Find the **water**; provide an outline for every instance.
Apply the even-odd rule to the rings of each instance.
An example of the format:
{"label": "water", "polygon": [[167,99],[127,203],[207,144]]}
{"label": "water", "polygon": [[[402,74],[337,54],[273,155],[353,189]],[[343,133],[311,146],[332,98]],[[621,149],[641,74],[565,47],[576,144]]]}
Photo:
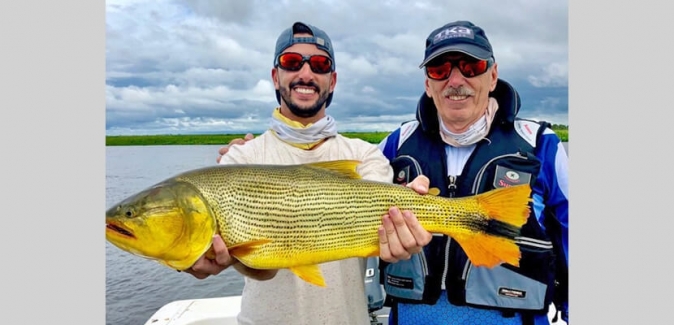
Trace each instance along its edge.
{"label": "water", "polygon": [[[106,242],[106,325],[143,325],[158,308],[174,300],[240,295],[243,287],[243,277],[232,268],[223,271],[220,275],[199,280],[188,274],[177,272],[155,262],[133,256]],[[207,146],[132,146],[106,147],[106,207],[155,183],[184,171],[215,164],[219,145]],[[565,147],[568,153],[568,143]]]}

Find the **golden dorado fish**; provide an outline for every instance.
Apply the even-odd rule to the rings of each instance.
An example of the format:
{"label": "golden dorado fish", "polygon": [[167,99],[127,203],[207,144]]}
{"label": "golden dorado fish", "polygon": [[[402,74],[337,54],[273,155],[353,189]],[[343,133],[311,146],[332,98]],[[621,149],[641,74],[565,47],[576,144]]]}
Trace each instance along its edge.
{"label": "golden dorado fish", "polygon": [[229,249],[230,255],[248,267],[258,269],[288,269],[304,280],[319,286],[325,286],[318,264],[353,257],[379,256],[379,239],[377,230],[381,223],[381,218],[391,206],[413,211],[424,229],[432,233],[440,233],[450,236],[460,244],[474,265],[492,267],[502,262],[519,266],[520,251],[514,240],[530,212],[530,189],[527,184],[497,189],[479,195],[460,198],[437,197],[437,188],[424,196],[405,186],[365,180],[355,171],[359,161],[341,160],[298,165],[218,165],[188,171],[163,181],[123,200],[106,211],[106,239],[120,249],[142,257],[152,259],[177,270],[188,269],[205,253],[211,254],[212,237],[218,232]]}

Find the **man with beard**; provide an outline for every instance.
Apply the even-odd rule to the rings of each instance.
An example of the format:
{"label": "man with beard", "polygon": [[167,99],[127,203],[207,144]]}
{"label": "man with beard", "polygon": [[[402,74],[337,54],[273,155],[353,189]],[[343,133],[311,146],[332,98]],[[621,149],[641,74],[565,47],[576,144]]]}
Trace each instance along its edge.
{"label": "man with beard", "polygon": [[[298,22],[283,32],[277,40],[271,76],[276,90],[276,98],[280,105],[273,110],[270,128],[257,138],[247,141],[246,146],[229,146],[227,155],[218,160],[220,164],[298,164],[341,159],[355,159],[362,161],[357,170],[363,179],[386,182],[392,182],[393,172],[388,160],[376,146],[359,139],[346,138],[337,133],[335,120],[325,112],[331,101],[337,79],[333,47],[327,33],[313,26]],[[230,257],[222,239],[216,236],[212,242],[216,259],[201,258],[187,272],[200,279],[219,273],[230,265],[245,276],[241,310],[238,319],[239,324],[369,324],[368,303],[366,299],[364,279],[366,258],[353,258],[326,263],[319,265],[328,287],[318,287],[304,281],[288,270],[253,270]],[[422,246],[430,241],[431,235],[422,228],[413,214],[390,208],[389,215],[383,216],[379,231],[381,256],[405,259],[420,251]],[[411,187],[422,193],[427,191],[428,179],[422,176],[413,181]]]}

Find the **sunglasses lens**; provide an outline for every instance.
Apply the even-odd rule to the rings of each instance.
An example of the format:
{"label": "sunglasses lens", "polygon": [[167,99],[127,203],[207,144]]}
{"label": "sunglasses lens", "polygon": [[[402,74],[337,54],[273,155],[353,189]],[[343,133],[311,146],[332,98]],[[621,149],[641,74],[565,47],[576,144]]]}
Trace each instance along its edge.
{"label": "sunglasses lens", "polygon": [[[280,67],[286,70],[292,71],[296,71],[300,70],[305,60],[305,59],[301,54],[297,53],[285,53],[279,56],[278,63]],[[330,72],[332,67],[332,62],[330,58],[326,56],[322,55],[314,55],[309,57],[308,58],[308,62],[312,71],[315,73],[319,73],[322,74]]]}
{"label": "sunglasses lens", "polygon": [[451,63],[447,62],[444,63],[439,65],[431,66],[427,66],[426,68],[427,76],[431,79],[437,80],[441,80],[447,78],[452,67]]}
{"label": "sunglasses lens", "polygon": [[281,68],[292,71],[296,71],[300,69],[303,62],[303,58],[300,54],[294,53],[285,53],[280,55],[278,61]]}
{"label": "sunglasses lens", "polygon": [[463,60],[459,62],[459,69],[464,76],[470,78],[482,74],[486,71],[488,67],[488,63],[486,60],[472,61],[467,61]]}
{"label": "sunglasses lens", "polygon": [[312,70],[316,73],[327,73],[331,71],[332,62],[331,61],[328,57],[320,55],[315,55],[310,57],[309,63]]}

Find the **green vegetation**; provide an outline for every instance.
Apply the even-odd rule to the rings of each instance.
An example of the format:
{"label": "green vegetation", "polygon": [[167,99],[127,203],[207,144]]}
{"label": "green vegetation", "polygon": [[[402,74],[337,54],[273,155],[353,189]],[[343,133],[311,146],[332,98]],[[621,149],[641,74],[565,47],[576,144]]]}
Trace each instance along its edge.
{"label": "green vegetation", "polygon": [[[225,145],[235,138],[243,138],[244,134],[186,134],[184,135],[134,135],[112,136],[106,136],[106,146],[130,146],[153,145]],[[342,132],[344,136],[352,138],[359,138],[371,143],[378,143],[390,132]],[[563,141],[568,142],[568,127],[565,125],[553,125],[552,128],[559,136]]]}

